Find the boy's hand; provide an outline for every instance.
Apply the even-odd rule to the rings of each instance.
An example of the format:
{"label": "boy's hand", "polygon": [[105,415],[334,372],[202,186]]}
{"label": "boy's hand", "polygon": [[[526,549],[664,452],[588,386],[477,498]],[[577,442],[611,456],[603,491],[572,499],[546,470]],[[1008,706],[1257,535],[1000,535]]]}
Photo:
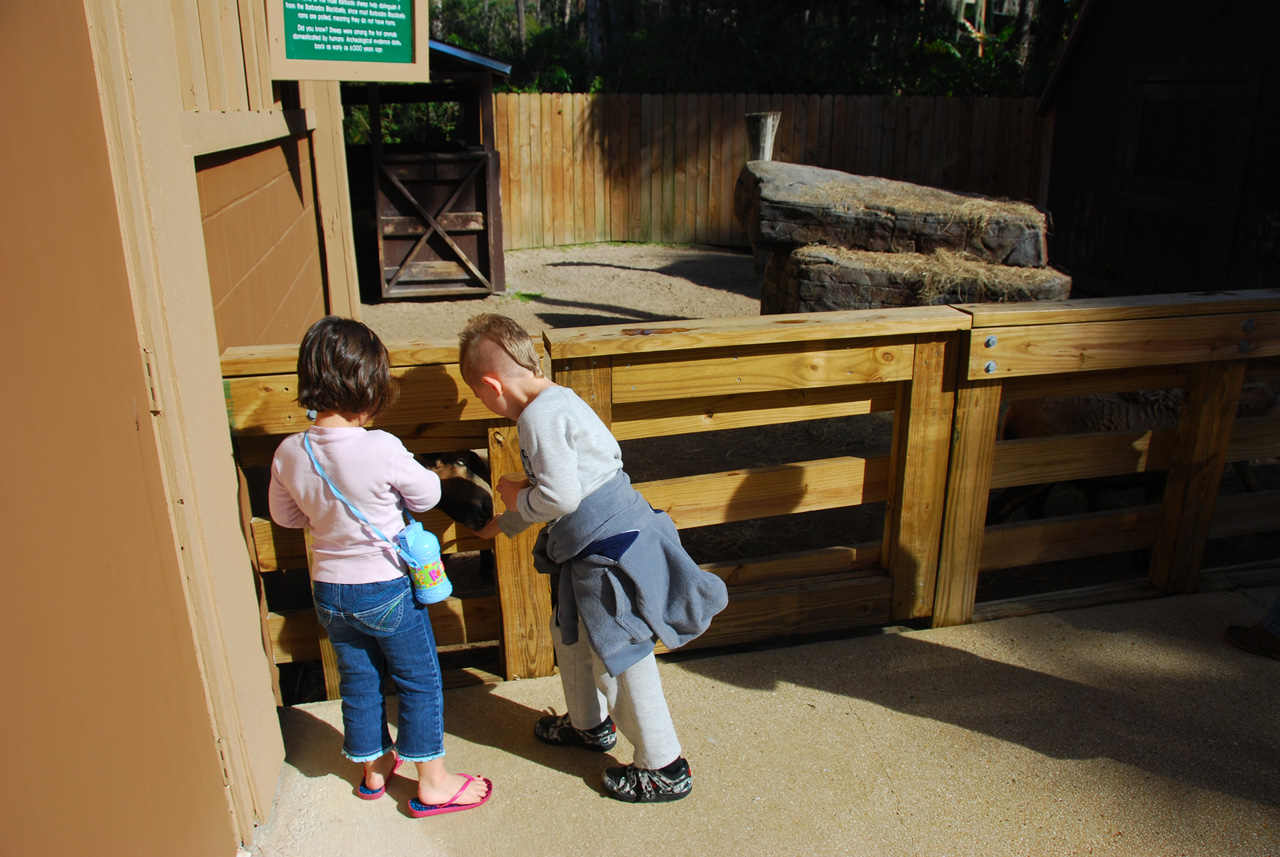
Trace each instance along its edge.
{"label": "boy's hand", "polygon": [[498,516],[494,516],[484,527],[479,530],[475,531],[476,537],[487,540],[494,539],[501,532],[498,521]]}
{"label": "boy's hand", "polygon": [[517,509],[517,498],[519,491],[529,486],[529,480],[525,478],[516,478],[509,474],[500,477],[498,484],[499,494],[506,508],[511,509]]}

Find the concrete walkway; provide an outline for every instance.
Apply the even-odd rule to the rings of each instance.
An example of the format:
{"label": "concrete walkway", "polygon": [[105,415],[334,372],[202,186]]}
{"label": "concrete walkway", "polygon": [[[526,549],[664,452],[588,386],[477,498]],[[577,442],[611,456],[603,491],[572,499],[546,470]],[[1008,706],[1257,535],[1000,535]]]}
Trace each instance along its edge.
{"label": "concrete walkway", "polygon": [[[665,688],[695,779],[693,795],[677,803],[635,807],[602,796],[598,773],[613,760],[596,753],[543,746],[530,731],[540,712],[564,709],[557,677],[445,692],[448,761],[453,770],[483,773],[495,782],[494,798],[477,810],[416,821],[403,810],[414,783],[394,778],[384,799],[367,803],[352,795],[359,768],[341,758],[340,703],[326,702],[281,710],[288,755],[270,822],[260,829],[251,853],[265,857],[492,855],[571,857],[579,855],[983,855],[1169,855],[1263,857],[1280,854],[1280,662],[1237,651],[1222,639],[1227,624],[1253,624],[1280,593],[1280,586],[1168,598],[933,630],[890,632],[837,641],[740,653],[675,656],[661,665]],[[612,756],[630,762],[630,748],[621,739]]]}

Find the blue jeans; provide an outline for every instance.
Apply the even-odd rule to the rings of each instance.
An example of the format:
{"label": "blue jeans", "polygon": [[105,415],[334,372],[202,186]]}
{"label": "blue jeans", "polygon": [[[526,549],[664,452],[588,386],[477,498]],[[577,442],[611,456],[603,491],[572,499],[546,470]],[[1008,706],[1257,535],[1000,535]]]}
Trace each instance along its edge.
{"label": "blue jeans", "polygon": [[[338,664],[345,738],[342,752],[349,759],[358,763],[377,759],[394,747],[403,760],[414,762],[430,761],[444,756],[441,674],[427,608],[414,600],[408,576],[389,581],[365,584],[340,584],[312,582],[316,613],[332,644]],[[394,681],[399,698],[398,734],[394,746],[389,735],[382,687],[387,674]]]}

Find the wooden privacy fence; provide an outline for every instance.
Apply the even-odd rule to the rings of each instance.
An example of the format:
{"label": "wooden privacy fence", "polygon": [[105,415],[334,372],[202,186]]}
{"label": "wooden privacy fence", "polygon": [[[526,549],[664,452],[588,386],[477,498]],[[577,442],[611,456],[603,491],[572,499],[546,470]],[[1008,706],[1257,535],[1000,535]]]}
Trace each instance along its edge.
{"label": "wooden privacy fence", "polygon": [[[1188,590],[1194,587],[1207,538],[1280,528],[1280,491],[1217,498],[1219,476],[1226,461],[1280,455],[1280,416],[1235,421],[1236,398],[1246,377],[1280,378],[1280,289],[1249,293],[1053,303],[914,308],[552,330],[543,337],[554,380],[573,389],[598,412],[620,441],[891,412],[893,440],[887,455],[837,457],[639,482],[636,488],[684,529],[760,518],[785,526],[787,515],[884,503],[883,536],[869,543],[818,545],[800,552],[705,564],[729,585],[730,605],[694,645],[705,646],[925,618],[940,626],[975,619],[975,582],[982,571],[1145,547],[1153,549],[1148,578],[1074,594],[1070,604]],[[229,350],[222,359],[229,413],[245,487],[245,521],[262,593],[264,640],[276,663],[322,657],[324,642],[308,603],[271,604],[271,575],[307,565],[303,536],[266,521],[261,488],[273,449],[283,436],[306,426],[294,394],[296,346]],[[497,646],[502,662],[494,670],[506,678],[548,675],[552,669],[549,583],[533,571],[529,555],[535,533],[483,544],[434,511],[421,516],[449,552],[492,546],[496,565],[495,591],[431,607],[439,645],[454,648]],[[493,418],[460,381],[453,344],[408,343],[390,348],[401,398],[377,425],[399,435],[414,452],[487,447],[495,475],[519,469],[519,439],[511,422]],[[1187,400],[1177,430],[996,442],[997,420],[1002,399],[1183,386]],[[984,527],[987,492],[993,487],[1167,469],[1169,486],[1161,506],[1025,523]],[[488,680],[487,671],[474,669],[462,679]]]}
{"label": "wooden privacy fence", "polygon": [[1048,120],[1035,115],[1035,99],[810,95],[668,94],[496,94],[495,99],[495,143],[500,154],[505,249],[516,249],[612,241],[741,245],[748,243],[732,214],[732,189],[747,155],[744,113],[777,111],[781,113],[772,159],[1043,204],[1051,130]]}

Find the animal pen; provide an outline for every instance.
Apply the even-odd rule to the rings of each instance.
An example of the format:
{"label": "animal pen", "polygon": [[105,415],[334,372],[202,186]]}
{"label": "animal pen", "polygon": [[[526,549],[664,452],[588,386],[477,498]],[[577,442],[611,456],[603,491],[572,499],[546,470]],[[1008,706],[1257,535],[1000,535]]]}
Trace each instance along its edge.
{"label": "animal pen", "polygon": [[[850,455],[636,482],[651,506],[668,511],[681,530],[760,518],[784,526],[788,515],[885,503],[882,536],[864,543],[816,544],[801,552],[707,563],[729,586],[730,604],[692,648],[917,620],[947,626],[1001,615],[1184,592],[1274,573],[1269,570],[1212,575],[1200,566],[1207,539],[1280,529],[1280,489],[1219,497],[1220,478],[1227,462],[1280,456],[1280,415],[1236,420],[1237,399],[1246,380],[1280,380],[1280,290],[1035,303],[938,306],[546,330],[542,342],[553,379],[582,395],[622,441],[880,413],[893,415],[892,441],[887,455]],[[295,399],[296,345],[228,349],[221,364],[241,478],[245,527],[260,586],[264,642],[276,663],[323,658],[330,696],[336,696],[336,678],[321,630],[305,600],[285,607],[272,603],[272,576],[307,565],[303,533],[273,526],[256,494],[278,441],[306,425]],[[549,675],[555,667],[549,635],[550,587],[530,563],[533,533],[485,544],[435,510],[419,516],[449,552],[492,548],[497,569],[494,591],[431,606],[431,617],[442,652],[498,648],[501,665],[446,674],[451,683]],[[490,414],[461,381],[454,343],[409,342],[389,346],[400,399],[376,424],[398,435],[414,453],[487,447],[494,475],[519,469],[518,438],[513,424]],[[1177,428],[998,441],[1000,405],[1018,398],[1182,388],[1185,402]],[[1163,501],[1149,506],[990,526],[984,522],[989,490],[1003,487],[1167,470]],[[1129,581],[1049,594],[1040,601],[974,604],[978,575],[996,569],[1149,548],[1149,570]]]}

